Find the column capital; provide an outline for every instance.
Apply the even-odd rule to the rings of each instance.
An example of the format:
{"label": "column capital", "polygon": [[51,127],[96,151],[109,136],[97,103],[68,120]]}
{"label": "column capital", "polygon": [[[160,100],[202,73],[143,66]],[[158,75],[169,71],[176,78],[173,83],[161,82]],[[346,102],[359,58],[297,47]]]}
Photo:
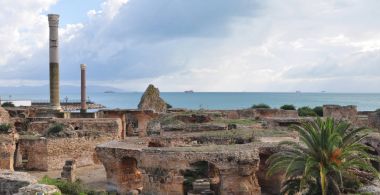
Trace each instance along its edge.
{"label": "column capital", "polygon": [[86,64],[81,64],[80,66],[81,70],[85,70],[86,68]]}
{"label": "column capital", "polygon": [[58,27],[59,23],[59,15],[57,14],[48,14],[49,27]]}

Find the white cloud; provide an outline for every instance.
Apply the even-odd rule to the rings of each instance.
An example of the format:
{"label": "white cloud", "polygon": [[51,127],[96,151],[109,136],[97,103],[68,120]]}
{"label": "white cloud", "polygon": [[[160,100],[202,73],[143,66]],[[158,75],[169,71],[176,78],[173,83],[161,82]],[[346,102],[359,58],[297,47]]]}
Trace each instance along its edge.
{"label": "white cloud", "polygon": [[3,70],[12,66],[8,63],[11,58],[30,58],[35,50],[44,46],[46,36],[48,32],[46,28],[47,22],[45,17],[41,13],[46,10],[47,10],[50,5],[54,4],[57,0],[41,0],[33,1],[11,0],[0,1],[0,67]]}
{"label": "white cloud", "polygon": [[[155,83],[164,91],[181,91],[189,89],[200,91],[293,91],[297,90],[308,91],[380,91],[372,82],[380,82],[380,56],[380,14],[377,10],[380,5],[380,1],[337,0],[307,1],[299,0],[279,1],[275,0],[263,1],[241,0],[237,1],[219,0],[168,1],[164,0],[106,0],[101,6],[101,10],[88,10],[89,21],[65,26],[61,29],[62,79],[73,83],[78,79],[78,64],[83,63],[89,64],[89,77],[92,83],[104,86],[111,86],[129,90],[143,90],[148,83]],[[36,28],[22,30],[25,21],[21,19],[23,25],[7,29],[3,24],[0,30],[12,35],[4,37],[4,32],[0,34],[0,59],[0,65],[7,66],[6,72],[11,73],[21,69],[26,69],[27,64],[33,64],[35,70],[23,73],[19,78],[30,77],[38,81],[38,72],[45,71],[46,54],[47,18],[41,15],[41,9],[34,8],[32,20],[28,24],[35,24]],[[22,63],[12,66],[15,61],[21,59]],[[50,1],[39,1],[46,4],[46,9]],[[12,45],[12,47],[1,47],[1,45]],[[33,50],[40,48],[38,53]]]}

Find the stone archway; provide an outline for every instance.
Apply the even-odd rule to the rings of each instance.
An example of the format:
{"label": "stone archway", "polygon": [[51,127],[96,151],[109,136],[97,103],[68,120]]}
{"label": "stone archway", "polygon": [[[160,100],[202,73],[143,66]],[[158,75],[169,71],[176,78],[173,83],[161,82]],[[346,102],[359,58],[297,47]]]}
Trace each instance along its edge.
{"label": "stone archway", "polygon": [[261,148],[259,154],[260,161],[259,165],[259,169],[256,173],[258,180],[259,185],[261,188],[261,192],[264,194],[271,195],[280,194],[282,183],[283,182],[285,178],[283,173],[278,173],[272,176],[267,176],[268,165],[266,162],[269,157],[276,152],[278,152],[273,150],[275,148]]}
{"label": "stone archway", "polygon": [[128,192],[132,192],[136,191],[137,192],[141,192],[143,186],[143,182],[142,175],[140,171],[137,166],[138,164],[136,159],[132,157],[126,157],[122,158],[120,163],[119,170],[121,175],[120,180],[121,178],[121,182],[120,182],[124,189],[123,191]]}
{"label": "stone archway", "polygon": [[191,163],[189,168],[183,172],[184,180],[183,186],[184,194],[199,194],[208,190],[214,192],[215,195],[221,194],[221,181],[220,170],[214,164],[207,161],[196,161],[198,162]]}

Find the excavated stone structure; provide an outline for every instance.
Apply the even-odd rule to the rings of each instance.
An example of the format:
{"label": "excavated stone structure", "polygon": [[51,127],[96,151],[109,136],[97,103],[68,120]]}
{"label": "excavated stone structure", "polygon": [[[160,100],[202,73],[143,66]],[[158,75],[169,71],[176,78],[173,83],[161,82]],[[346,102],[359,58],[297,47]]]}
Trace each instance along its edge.
{"label": "excavated stone structure", "polygon": [[127,136],[134,136],[138,135],[141,136],[145,136],[147,135],[148,127],[148,123],[159,116],[160,115],[152,110],[147,110],[125,109],[102,109],[98,114],[99,117],[104,118],[117,118],[121,120],[122,126],[122,134],[123,138]]}
{"label": "excavated stone structure", "polygon": [[221,195],[234,194],[248,194],[253,195],[260,194],[260,187],[255,173],[259,167],[259,158],[257,149],[251,144],[241,145],[241,147],[227,146],[220,146],[216,148],[211,146],[204,146],[203,148],[181,147],[166,147],[156,148],[145,145],[138,145],[144,140],[138,140],[136,144],[131,144],[131,140],[121,142],[114,141],[97,146],[96,151],[99,158],[106,169],[108,182],[108,190],[122,194],[126,194],[136,190],[141,190],[143,194],[184,194],[184,172],[191,168],[191,164],[202,161],[208,162],[217,168],[219,173],[216,179],[219,187],[217,190]]}
{"label": "excavated stone structure", "polygon": [[0,124],[6,123],[10,123],[10,116],[7,110],[6,110],[2,107],[0,105]]}
{"label": "excavated stone structure", "polygon": [[[41,121],[37,124],[33,123],[30,124],[30,132],[38,133],[37,132],[45,136],[20,136],[17,147],[15,160],[16,168],[30,170],[40,170],[44,171],[61,169],[63,167],[66,160],[75,159],[78,167],[92,165],[98,162],[94,149],[96,145],[121,138],[121,124],[120,119],[101,119],[97,120],[93,119],[52,119],[48,121]],[[58,124],[63,126],[63,130],[58,132],[52,132],[51,128]],[[38,131],[40,129],[43,131]]]}
{"label": "excavated stone structure", "polygon": [[76,181],[76,160],[66,160],[65,164],[62,169],[61,176],[61,178],[66,180],[72,182]]}
{"label": "excavated stone structure", "polygon": [[346,106],[332,105],[324,105],[323,108],[323,116],[326,117],[333,117],[334,119],[341,120],[347,120],[352,122],[356,122],[358,113],[357,111],[357,107],[353,105]]}

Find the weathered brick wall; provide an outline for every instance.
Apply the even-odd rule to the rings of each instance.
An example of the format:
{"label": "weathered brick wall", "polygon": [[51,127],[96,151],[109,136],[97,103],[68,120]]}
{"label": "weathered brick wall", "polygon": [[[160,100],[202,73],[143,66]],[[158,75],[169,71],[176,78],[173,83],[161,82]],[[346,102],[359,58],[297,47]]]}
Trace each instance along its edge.
{"label": "weathered brick wall", "polygon": [[380,129],[380,112],[375,112],[368,115],[368,125],[371,129],[372,128]]}
{"label": "weathered brick wall", "polygon": [[323,108],[323,116],[326,117],[332,117],[338,120],[347,120],[353,123],[355,123],[357,119],[358,114],[357,109],[357,107],[352,105],[347,106],[331,105],[324,105]]}
{"label": "weathered brick wall", "polygon": [[48,166],[48,170],[53,170],[62,169],[66,160],[76,159],[76,167],[92,165],[98,162],[96,156],[95,149],[96,145],[107,142],[113,139],[113,137],[107,136],[103,136],[96,138],[85,137],[73,138],[65,138],[49,139],[47,142],[47,159],[46,159]]}
{"label": "weathered brick wall", "polygon": [[0,135],[0,169],[6,169],[13,170],[14,154],[15,150],[16,147],[14,142],[9,135]]}
{"label": "weathered brick wall", "polygon": [[113,118],[104,118],[98,119],[100,118],[94,119],[88,118],[66,119],[59,118],[57,119],[50,119],[43,121],[35,121],[30,123],[29,126],[28,131],[37,132],[44,135],[49,128],[50,127],[55,124],[61,124],[70,129],[75,130],[89,130],[100,131],[112,135],[116,138],[122,138],[122,126],[121,119]]}
{"label": "weathered brick wall", "polygon": [[7,110],[6,110],[2,107],[0,105],[0,124],[3,123],[9,123],[10,121],[10,116]]}
{"label": "weathered brick wall", "polygon": [[239,110],[231,110],[221,111],[223,115],[227,118],[232,119],[238,119],[251,118],[253,119],[258,118],[262,119],[263,118],[275,118],[279,117],[284,118],[298,118],[298,113],[296,110],[292,110],[272,109],[243,109]]}
{"label": "weathered brick wall", "polygon": [[[30,170],[48,170],[47,155],[48,155],[47,150],[47,139],[43,138],[34,138],[32,139],[20,139],[18,142],[18,147],[16,153],[16,168],[24,168]],[[22,163],[23,159],[28,161],[24,164]]]}

